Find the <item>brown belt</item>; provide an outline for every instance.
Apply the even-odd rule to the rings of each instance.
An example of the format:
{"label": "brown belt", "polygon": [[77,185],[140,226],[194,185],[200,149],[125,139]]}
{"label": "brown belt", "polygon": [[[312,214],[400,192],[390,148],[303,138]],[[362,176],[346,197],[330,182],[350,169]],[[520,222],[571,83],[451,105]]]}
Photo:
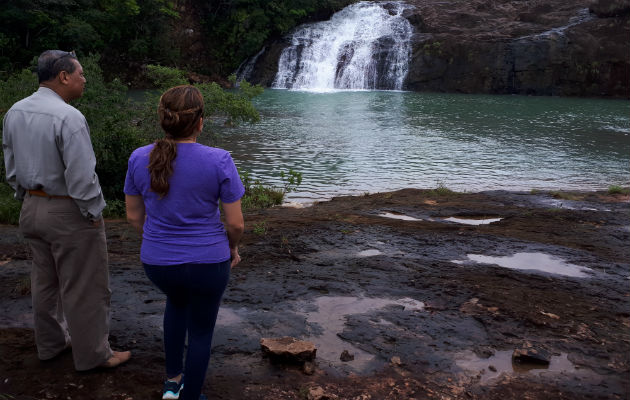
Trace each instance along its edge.
{"label": "brown belt", "polygon": [[45,192],[46,191],[40,190],[27,190],[27,191],[30,195],[35,196],[51,198],[65,199],[69,199],[72,197],[68,196],[50,195]]}

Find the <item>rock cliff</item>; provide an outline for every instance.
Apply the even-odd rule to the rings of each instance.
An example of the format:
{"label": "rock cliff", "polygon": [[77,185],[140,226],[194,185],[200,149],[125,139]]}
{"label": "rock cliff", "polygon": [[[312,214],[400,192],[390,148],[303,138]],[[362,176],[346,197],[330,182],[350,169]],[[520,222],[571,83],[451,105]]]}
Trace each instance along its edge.
{"label": "rock cliff", "polygon": [[[630,35],[630,0],[450,0],[406,0],[413,8],[406,11],[405,16],[414,27],[411,63],[404,89],[418,91],[573,96],[604,96],[630,98],[630,52],[628,46]],[[268,86],[273,82],[281,50],[288,45],[287,38],[270,42],[255,63],[250,80]]]}

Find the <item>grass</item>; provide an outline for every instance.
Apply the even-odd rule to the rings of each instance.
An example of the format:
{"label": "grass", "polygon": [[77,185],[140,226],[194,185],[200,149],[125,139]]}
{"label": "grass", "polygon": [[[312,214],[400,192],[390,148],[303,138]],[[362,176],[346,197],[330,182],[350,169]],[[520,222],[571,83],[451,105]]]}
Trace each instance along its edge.
{"label": "grass", "polygon": [[630,194],[630,188],[625,188],[621,186],[615,185],[610,185],[608,189],[608,194],[623,194],[625,195]]}
{"label": "grass", "polygon": [[554,191],[550,192],[551,196],[555,198],[556,199],[570,200],[574,201],[583,199],[582,198],[582,196],[580,196],[569,193],[558,191]]}
{"label": "grass", "polygon": [[429,193],[434,196],[448,196],[456,193],[447,187],[445,185],[443,182],[438,182],[438,186],[434,189],[430,189]]}
{"label": "grass", "polygon": [[267,230],[267,228],[266,221],[261,221],[261,222],[253,224],[253,233],[259,236],[263,236],[266,234]]}

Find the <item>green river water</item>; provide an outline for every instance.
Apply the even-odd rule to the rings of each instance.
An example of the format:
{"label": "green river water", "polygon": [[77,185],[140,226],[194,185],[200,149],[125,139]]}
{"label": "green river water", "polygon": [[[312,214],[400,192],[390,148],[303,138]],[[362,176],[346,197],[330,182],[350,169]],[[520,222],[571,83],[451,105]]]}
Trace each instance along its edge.
{"label": "green river water", "polygon": [[304,202],[326,199],[336,195],[387,191],[405,188],[433,188],[441,184],[456,191],[549,189],[558,190],[591,190],[630,184],[630,103],[626,100],[449,94],[379,91],[342,91],[320,93],[269,89],[254,101],[262,116],[260,123],[219,130],[218,146],[230,151],[238,167],[267,184],[281,185],[280,172],[292,169],[303,173],[303,182],[296,192],[288,194],[288,201]]}

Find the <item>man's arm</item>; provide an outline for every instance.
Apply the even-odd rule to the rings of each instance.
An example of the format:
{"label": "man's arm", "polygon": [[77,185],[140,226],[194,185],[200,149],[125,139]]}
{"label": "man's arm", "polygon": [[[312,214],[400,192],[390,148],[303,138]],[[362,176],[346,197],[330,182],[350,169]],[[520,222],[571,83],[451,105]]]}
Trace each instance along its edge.
{"label": "man's arm", "polygon": [[71,134],[63,137],[63,145],[62,155],[65,167],[64,176],[69,196],[73,198],[79,207],[83,215],[87,217],[100,218],[102,211],[105,207],[105,203],[98,177],[95,171],[96,161],[89,134],[89,129],[86,122],[80,128]]}
{"label": "man's arm", "polygon": [[16,169],[12,144],[9,127],[7,121],[7,116],[6,114],[3,120],[3,133],[2,144],[4,156],[4,161],[6,173],[6,179],[8,184],[16,191]]}

